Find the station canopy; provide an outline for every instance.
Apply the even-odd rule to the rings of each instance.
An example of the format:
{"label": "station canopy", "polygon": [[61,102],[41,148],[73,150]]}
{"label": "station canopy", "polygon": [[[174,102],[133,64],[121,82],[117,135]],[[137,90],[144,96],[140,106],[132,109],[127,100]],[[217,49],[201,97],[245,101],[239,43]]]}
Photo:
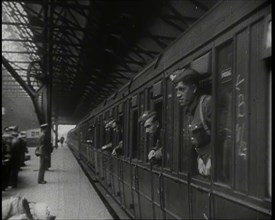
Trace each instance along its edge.
{"label": "station canopy", "polygon": [[[137,1],[123,0],[29,0],[22,1],[17,0],[3,0],[2,5],[2,89],[3,95],[18,96],[26,96],[37,93],[43,86],[46,74],[52,73],[51,81],[53,98],[52,103],[52,114],[63,119],[63,123],[73,124],[82,118],[91,110],[115,92],[145,68],[155,59],[175,40],[214,5],[219,0],[141,0]],[[10,71],[17,73],[17,79],[11,76]],[[22,87],[22,81],[27,87]]]}

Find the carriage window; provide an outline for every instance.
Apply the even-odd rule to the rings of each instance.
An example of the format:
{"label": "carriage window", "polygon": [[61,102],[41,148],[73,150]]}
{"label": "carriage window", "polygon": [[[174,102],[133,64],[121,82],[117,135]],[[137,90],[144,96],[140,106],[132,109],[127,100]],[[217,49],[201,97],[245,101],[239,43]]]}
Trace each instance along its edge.
{"label": "carriage window", "polygon": [[232,42],[228,42],[217,49],[216,57],[217,59],[217,92],[218,90],[217,97],[217,125],[216,144],[215,153],[216,163],[215,167],[216,179],[218,181],[226,184],[230,184],[231,177],[232,157],[232,144],[233,146],[232,137],[232,111],[233,113],[232,104],[232,65],[233,61],[232,56],[233,50],[232,46]]}
{"label": "carriage window", "polygon": [[[146,147],[146,137],[143,125],[144,124],[140,123],[138,124],[139,128],[139,133],[140,135],[138,149],[139,159],[143,161],[147,161],[146,160],[147,155],[145,155],[145,152],[147,152]],[[139,95],[139,111],[140,115],[144,112],[145,108],[145,97],[144,92],[141,92]]]}
{"label": "carriage window", "polygon": [[174,104],[173,97],[173,92],[174,88],[173,88],[171,80],[168,77],[167,84],[167,96],[166,123],[166,128],[165,126],[166,132],[165,140],[166,138],[165,146],[163,150],[164,167],[169,168],[171,168],[172,164],[173,137],[173,102]]}
{"label": "carriage window", "polygon": [[[154,106],[154,111],[158,112],[157,113],[157,118],[159,122],[159,126],[158,133],[159,131],[158,135],[157,133],[160,144],[160,147],[162,147],[162,151],[163,153],[163,149],[164,135],[165,135],[164,132],[162,120],[162,114],[163,104],[162,99],[155,101]],[[163,157],[162,160],[163,162]],[[157,164],[160,165],[162,164]],[[152,146],[151,144],[150,146]]]}
{"label": "carriage window", "polygon": [[138,113],[137,109],[135,109],[131,111],[131,118],[130,122],[131,126],[131,135],[130,139],[131,143],[131,150],[132,148],[131,154],[131,158],[137,158],[137,149],[138,143],[137,145],[138,135]]}
{"label": "carriage window", "polygon": [[99,122],[97,121],[96,125],[96,129],[95,133],[97,133],[95,135],[96,139],[95,140],[95,144],[96,148],[100,148],[101,143],[100,142],[100,131],[101,127]]}
{"label": "carriage window", "polygon": [[272,119],[272,84],[272,75],[270,70],[269,79],[269,115],[269,125],[268,132],[269,130],[268,139],[269,140],[268,147],[268,182],[268,195],[270,198],[272,194],[271,190],[273,189],[271,188],[272,182],[272,157],[271,159],[272,152],[271,148],[272,142],[272,129],[271,125]]}
{"label": "carriage window", "polygon": [[[112,142],[113,138],[113,133],[112,129],[108,128],[110,129],[106,129],[104,125],[105,131],[105,144],[107,144],[111,142]],[[106,120],[105,124],[105,126],[107,121],[107,123],[110,121]]]}
{"label": "carriage window", "polygon": [[105,126],[104,121],[102,115],[100,118],[100,142],[98,143],[100,143],[99,147],[100,147],[105,144]]}
{"label": "carriage window", "polygon": [[123,119],[123,115],[119,115],[119,117],[118,122],[120,127],[120,131],[117,138],[118,142],[123,141],[123,127],[124,123]]}

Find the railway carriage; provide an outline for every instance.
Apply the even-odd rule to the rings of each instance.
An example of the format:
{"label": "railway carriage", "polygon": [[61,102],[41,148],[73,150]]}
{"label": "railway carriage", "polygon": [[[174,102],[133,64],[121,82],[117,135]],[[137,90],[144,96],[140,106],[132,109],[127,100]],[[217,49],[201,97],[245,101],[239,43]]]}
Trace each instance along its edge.
{"label": "railway carriage", "polygon": [[[271,25],[271,2],[263,0],[244,1],[222,1],[217,4],[171,45],[154,61],[116,93],[103,102],[91,112],[69,133],[67,142],[74,153],[94,176],[131,218],[142,219],[227,219],[271,219],[271,97],[271,45],[269,41]],[[200,85],[204,93],[212,95],[212,113],[211,136],[212,158],[211,176],[207,178],[190,172],[190,150],[184,129],[186,119],[176,99],[174,87],[169,77],[177,68],[192,67],[205,76]],[[162,165],[151,165],[147,157],[150,147],[150,141],[138,119],[145,110],[154,110],[159,114],[161,129],[161,145],[163,149]],[[109,142],[111,135],[115,143],[118,138],[116,134],[104,130],[105,122],[115,118],[123,127],[123,154],[116,156],[101,150],[101,146]]]}

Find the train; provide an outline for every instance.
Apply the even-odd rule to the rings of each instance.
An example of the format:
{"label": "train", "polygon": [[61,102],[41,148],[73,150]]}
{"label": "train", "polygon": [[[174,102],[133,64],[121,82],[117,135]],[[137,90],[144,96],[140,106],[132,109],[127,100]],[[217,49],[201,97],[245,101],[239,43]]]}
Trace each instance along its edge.
{"label": "train", "polygon": [[[271,0],[235,0],[233,1],[220,1],[208,12],[167,48],[151,63],[125,85],[86,115],[74,128],[68,132],[67,143],[75,156],[84,164],[91,174],[125,212],[133,219],[271,219],[272,184],[271,165],[271,96],[272,85],[271,52]],[[208,178],[190,173],[185,159],[187,145],[183,139],[183,125],[186,119],[176,98],[175,89],[169,77],[176,69],[190,67],[205,75],[200,85],[204,92],[212,96],[211,137],[212,166],[211,174]],[[157,165],[151,164],[147,157],[150,147],[150,141],[138,119],[145,110],[154,110],[160,115],[161,127],[160,135],[163,152],[161,164]],[[116,119],[123,127],[123,154],[113,156],[110,152],[103,151],[101,147],[110,141],[110,132],[105,130],[105,121]],[[118,140],[117,134],[113,134],[113,139]]]}

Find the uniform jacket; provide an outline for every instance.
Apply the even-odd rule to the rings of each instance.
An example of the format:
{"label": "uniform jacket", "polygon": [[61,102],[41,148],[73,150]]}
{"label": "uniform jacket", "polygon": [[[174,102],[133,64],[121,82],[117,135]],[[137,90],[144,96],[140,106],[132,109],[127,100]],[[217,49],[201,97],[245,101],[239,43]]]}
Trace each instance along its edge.
{"label": "uniform jacket", "polygon": [[195,149],[199,155],[210,154],[210,149],[211,133],[210,135],[211,127],[211,96],[209,95],[198,95],[193,101],[186,110],[188,128],[187,126],[188,136],[188,137],[192,145]]}

